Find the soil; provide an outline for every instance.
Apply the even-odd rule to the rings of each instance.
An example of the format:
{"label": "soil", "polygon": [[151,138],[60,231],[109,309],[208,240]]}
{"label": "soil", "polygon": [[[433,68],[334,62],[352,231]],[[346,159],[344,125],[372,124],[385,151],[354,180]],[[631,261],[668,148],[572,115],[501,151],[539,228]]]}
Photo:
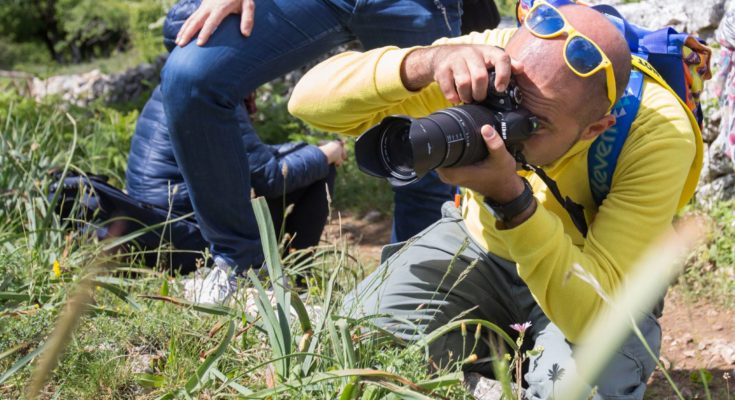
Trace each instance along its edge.
{"label": "soil", "polygon": [[[664,312],[660,321],[663,333],[660,361],[667,370],[685,399],[708,399],[705,386],[702,382],[702,373],[707,382],[711,400],[735,399],[735,310],[723,308],[703,301],[694,302],[685,298],[675,286],[668,293]],[[357,257],[368,270],[378,265],[381,248],[390,240],[391,224],[389,216],[371,212],[363,216],[342,212],[334,215],[324,234],[329,238],[342,237],[349,243],[357,246]],[[644,398],[659,400],[678,399],[677,395],[667,381],[661,370],[657,369],[649,380],[649,388]]]}

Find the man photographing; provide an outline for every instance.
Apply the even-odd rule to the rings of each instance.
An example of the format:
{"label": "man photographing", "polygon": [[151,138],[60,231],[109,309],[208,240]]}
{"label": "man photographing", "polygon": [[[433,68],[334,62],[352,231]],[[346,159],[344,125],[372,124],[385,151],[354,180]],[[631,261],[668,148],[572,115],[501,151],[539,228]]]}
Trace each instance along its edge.
{"label": "man photographing", "polygon": [[[520,29],[496,30],[436,42],[433,46],[402,49],[387,47],[363,53],[350,52],[335,56],[311,70],[297,86],[289,104],[289,111],[320,129],[357,135],[393,114],[422,117],[460,102],[467,103],[484,100],[489,83],[502,92],[513,77],[523,95],[522,106],[536,117],[540,125],[520,149],[527,163],[541,167],[562,193],[584,207],[585,235],[539,175],[519,170],[517,161],[492,126],[485,125],[480,130],[489,154],[481,163],[437,170],[446,182],[467,188],[461,210],[445,205],[443,218],[413,238],[409,244],[386,260],[348,296],[346,308],[361,315],[385,314],[391,316],[376,320],[381,327],[410,340],[456,319],[475,318],[488,320],[502,327],[527,320],[533,323],[525,337],[545,350],[531,360],[526,378],[528,398],[550,398],[554,387],[547,374],[555,365],[573,375],[572,346],[604,304],[591,285],[568,273],[575,263],[592,275],[606,293],[614,293],[651,242],[670,229],[677,208],[691,198],[701,165],[697,136],[689,117],[674,95],[650,77],[644,78],[640,108],[618,159],[611,191],[599,207],[590,190],[587,156],[593,140],[617,122],[610,109],[623,94],[632,67],[627,42],[605,16],[585,6],[569,5],[556,8],[539,0]],[[641,399],[655,362],[635,336],[628,339],[596,383],[600,397]],[[473,348],[474,340],[455,331],[430,345],[430,353],[439,366],[459,359]],[[638,325],[652,349],[660,351],[659,309],[646,316]],[[468,369],[490,374],[490,363],[473,363]],[[481,342],[473,351],[482,359],[491,353]],[[495,82],[489,82],[488,68],[495,70]]]}

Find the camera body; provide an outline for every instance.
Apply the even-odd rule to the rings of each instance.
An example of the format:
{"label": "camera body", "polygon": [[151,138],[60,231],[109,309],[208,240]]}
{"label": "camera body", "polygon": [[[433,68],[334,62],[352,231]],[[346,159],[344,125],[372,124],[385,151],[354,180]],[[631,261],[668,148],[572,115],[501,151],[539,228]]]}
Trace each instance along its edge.
{"label": "camera body", "polygon": [[402,186],[415,182],[431,170],[441,167],[452,167],[472,164],[487,158],[488,152],[479,129],[485,124],[492,125],[511,151],[522,141],[530,137],[538,126],[537,118],[521,106],[522,95],[513,78],[505,91],[500,92],[494,89],[495,73],[490,71],[489,85],[486,99],[480,102],[442,109],[420,119],[399,115],[387,117],[361,135],[355,143],[355,153],[357,164],[362,171],[370,175],[386,178],[393,186]]}

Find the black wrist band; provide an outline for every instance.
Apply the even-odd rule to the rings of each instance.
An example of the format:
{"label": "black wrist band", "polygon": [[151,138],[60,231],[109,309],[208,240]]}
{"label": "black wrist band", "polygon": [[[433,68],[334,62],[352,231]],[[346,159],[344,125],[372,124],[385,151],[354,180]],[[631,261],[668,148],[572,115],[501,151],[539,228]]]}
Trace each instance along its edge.
{"label": "black wrist band", "polygon": [[533,191],[529,183],[525,178],[521,177],[524,185],[523,192],[517,197],[508,203],[502,204],[495,203],[486,197],[484,199],[485,204],[497,220],[504,223],[509,222],[528,208],[534,200]]}

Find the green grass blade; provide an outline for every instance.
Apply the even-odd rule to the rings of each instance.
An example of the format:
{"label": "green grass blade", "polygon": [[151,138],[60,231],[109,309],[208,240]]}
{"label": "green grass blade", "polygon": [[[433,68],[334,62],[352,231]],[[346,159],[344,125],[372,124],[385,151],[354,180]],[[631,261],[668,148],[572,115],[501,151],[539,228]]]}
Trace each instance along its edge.
{"label": "green grass blade", "polygon": [[[68,156],[60,176],[59,182],[61,182],[65,179],[71,164],[77,145],[78,133],[76,121],[70,114],[66,113],[66,117],[71,121],[73,128],[72,142],[68,152]],[[60,198],[62,190],[57,190],[48,205],[46,214],[42,222],[41,226],[45,228],[49,227],[51,219],[55,214],[53,211]],[[36,249],[41,249],[45,241],[46,235],[40,235],[39,240],[34,245]]]}
{"label": "green grass blade", "polygon": [[435,390],[440,388],[449,387],[460,384],[462,382],[464,373],[460,372],[456,372],[452,373],[444,374],[441,376],[436,378],[423,381],[415,383],[416,385],[424,389],[429,390]]}
{"label": "green grass blade", "polygon": [[211,372],[213,376],[214,376],[221,381],[227,386],[231,388],[236,391],[239,395],[243,396],[247,396],[252,395],[253,391],[231,380],[220,371],[216,368],[212,368]]}
{"label": "green grass blade", "polygon": [[[260,281],[252,270],[248,270],[247,274],[257,292],[256,305],[262,318],[262,324],[268,335],[272,352],[275,358],[279,358],[283,356],[291,353],[290,330],[288,336],[285,336],[281,325],[275,311],[272,306]],[[276,370],[280,377],[285,377],[288,372],[290,363],[288,358],[282,358],[275,364]],[[286,341],[287,337],[289,341]]]}
{"label": "green grass blade", "polygon": [[196,311],[214,315],[227,316],[236,316],[237,312],[233,309],[222,305],[213,305],[193,303],[186,300],[169,296],[151,295],[139,295],[137,296],[144,299],[157,300],[167,302],[176,305],[190,308]]}
{"label": "green grass blade", "polygon": [[460,328],[462,324],[469,326],[481,325],[485,328],[489,329],[499,335],[510,347],[514,351],[518,350],[518,346],[504,330],[496,325],[485,320],[477,319],[466,319],[451,322],[433,331],[414,344],[405,351],[409,352],[416,351],[428,345],[438,339],[445,334],[453,330]]}
{"label": "green grass blade", "polygon": [[302,328],[303,332],[313,331],[313,327],[309,316],[305,306],[303,302],[296,292],[291,292],[291,305],[293,309],[296,313],[299,319],[300,324]]}
{"label": "green grass blade", "polygon": [[34,350],[18,360],[7,370],[0,376],[0,385],[6,381],[10,378],[19,370],[29,363],[37,356],[42,352],[45,346],[45,343],[41,344]]}
{"label": "green grass blade", "polygon": [[208,380],[208,376],[211,369],[224,354],[234,335],[235,329],[235,324],[231,319],[228,325],[228,329],[224,338],[217,347],[204,361],[197,369],[194,375],[189,379],[185,385],[185,389],[188,394],[192,394],[201,388],[203,384]]}
{"label": "green grass blade", "polygon": [[105,221],[108,223],[117,220],[123,220],[137,222],[145,227],[125,235],[105,241],[102,250],[107,251],[113,250],[121,245],[129,242],[147,233],[174,223],[180,221],[185,220],[193,216],[193,213],[189,213],[154,225],[147,225],[140,221],[130,218],[115,218]]}
{"label": "green grass blade", "polygon": [[137,303],[132,295],[120,287],[116,285],[98,280],[96,280],[93,282],[96,287],[100,287],[105,289],[111,293],[125,302],[136,311],[140,311],[144,308],[138,303]]}
{"label": "green grass blade", "polygon": [[290,327],[290,311],[291,307],[290,302],[291,296],[286,294],[286,290],[284,286],[285,277],[281,263],[278,243],[269,209],[266,201],[264,197],[259,197],[251,201],[257,222],[261,240],[262,247],[265,258],[266,266],[275,296],[276,302],[275,310],[278,315],[278,323],[280,328],[282,339],[284,343],[290,343],[292,339]]}

